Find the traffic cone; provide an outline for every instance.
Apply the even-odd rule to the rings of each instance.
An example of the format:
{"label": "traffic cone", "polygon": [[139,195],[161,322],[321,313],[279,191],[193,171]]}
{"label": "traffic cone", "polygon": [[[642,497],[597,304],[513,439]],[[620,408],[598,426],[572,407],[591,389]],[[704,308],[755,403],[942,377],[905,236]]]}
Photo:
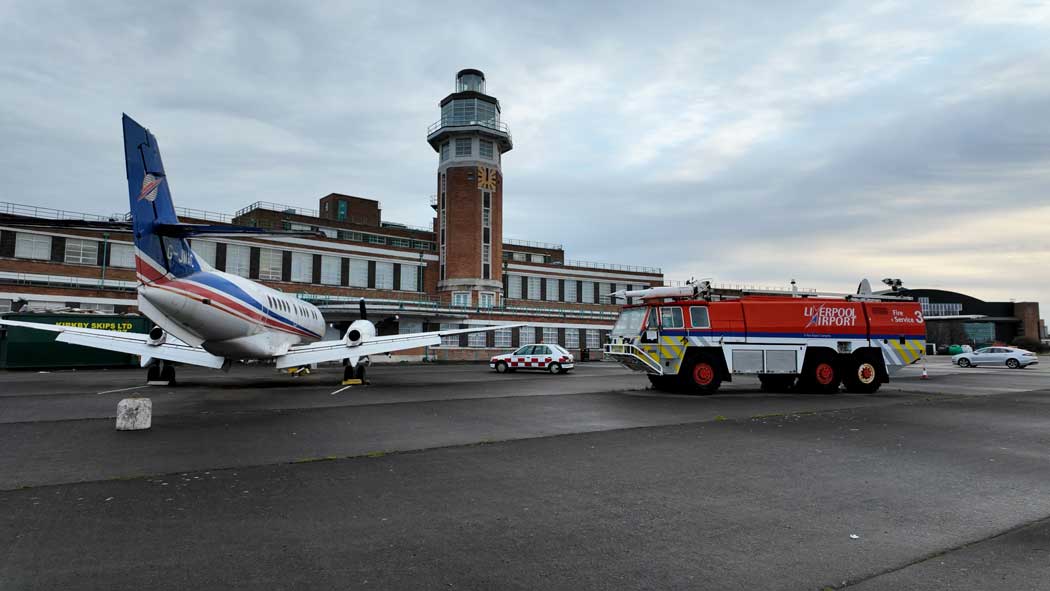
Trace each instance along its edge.
{"label": "traffic cone", "polygon": [[924,365],[922,370],[922,374],[920,379],[924,380],[928,380],[929,378],[927,370],[925,365]]}

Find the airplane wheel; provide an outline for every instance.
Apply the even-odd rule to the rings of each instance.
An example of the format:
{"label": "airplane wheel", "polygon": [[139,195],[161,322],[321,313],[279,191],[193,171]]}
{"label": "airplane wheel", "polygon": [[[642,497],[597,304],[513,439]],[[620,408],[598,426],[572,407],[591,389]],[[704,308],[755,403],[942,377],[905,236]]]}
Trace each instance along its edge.
{"label": "airplane wheel", "polygon": [[170,386],[174,386],[176,383],[175,373],[175,369],[174,365],[167,364],[161,369],[160,374],[160,381],[165,382]]}
{"label": "airplane wheel", "polygon": [[160,368],[156,364],[148,365],[147,372],[147,382],[153,382],[160,381]]}
{"label": "airplane wheel", "polygon": [[354,378],[359,379],[364,383],[365,383],[366,370],[366,366],[360,362],[356,367],[354,373]]}
{"label": "airplane wheel", "polygon": [[349,365],[344,366],[343,381],[346,381],[354,378],[354,368]]}

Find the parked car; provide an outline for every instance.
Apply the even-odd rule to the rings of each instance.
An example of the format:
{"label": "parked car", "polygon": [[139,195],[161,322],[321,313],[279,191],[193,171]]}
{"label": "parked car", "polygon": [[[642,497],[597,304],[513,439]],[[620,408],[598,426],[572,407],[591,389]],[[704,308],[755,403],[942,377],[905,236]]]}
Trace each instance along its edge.
{"label": "parked car", "polygon": [[958,354],[952,357],[952,363],[964,367],[984,365],[989,366],[1005,366],[1013,369],[1022,368],[1038,363],[1038,359],[1035,353],[1014,347],[997,346],[984,348],[971,352]]}
{"label": "parked car", "polygon": [[492,357],[490,361],[490,367],[499,373],[512,372],[519,369],[545,370],[553,374],[565,373],[574,368],[574,357],[566,350],[557,344],[529,344],[521,347],[514,352]]}

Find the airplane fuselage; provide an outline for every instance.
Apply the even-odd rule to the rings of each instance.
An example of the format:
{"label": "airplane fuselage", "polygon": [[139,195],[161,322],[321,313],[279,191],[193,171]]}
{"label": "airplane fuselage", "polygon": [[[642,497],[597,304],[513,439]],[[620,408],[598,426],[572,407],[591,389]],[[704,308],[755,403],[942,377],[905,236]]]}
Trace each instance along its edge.
{"label": "airplane fuselage", "polygon": [[172,335],[192,345],[198,345],[213,355],[233,359],[267,359],[285,354],[291,346],[322,340],[326,326],[321,312],[313,305],[245,278],[204,267],[198,272],[179,278],[162,275],[148,265],[139,264],[139,272],[142,283],[138,288],[139,308],[159,326]]}

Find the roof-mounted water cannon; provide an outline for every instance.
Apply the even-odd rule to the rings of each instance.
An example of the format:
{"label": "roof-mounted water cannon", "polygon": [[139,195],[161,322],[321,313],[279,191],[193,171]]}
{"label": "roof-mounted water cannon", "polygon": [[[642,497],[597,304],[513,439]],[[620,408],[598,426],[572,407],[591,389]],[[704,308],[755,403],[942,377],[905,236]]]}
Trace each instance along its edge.
{"label": "roof-mounted water cannon", "polygon": [[885,278],[881,281],[885,284],[890,287],[891,291],[896,292],[902,290],[902,283],[901,279],[897,278]]}

